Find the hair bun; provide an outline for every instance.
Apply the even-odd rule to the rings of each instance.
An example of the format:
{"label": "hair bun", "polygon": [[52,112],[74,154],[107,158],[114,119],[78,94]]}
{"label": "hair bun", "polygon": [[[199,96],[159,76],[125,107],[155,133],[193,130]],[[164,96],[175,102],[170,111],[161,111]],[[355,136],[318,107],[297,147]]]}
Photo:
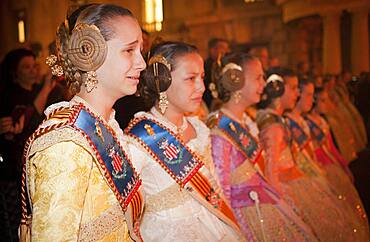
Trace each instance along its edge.
{"label": "hair bun", "polygon": [[68,58],[76,68],[82,71],[95,71],[103,64],[107,54],[107,47],[106,42],[99,29],[94,25],[89,25],[84,23],[80,23],[75,27],[68,43]]}
{"label": "hair bun", "polygon": [[220,78],[220,84],[227,90],[231,92],[233,92],[241,89],[244,85],[244,77],[242,69],[243,68],[234,63],[229,63],[223,67]]}

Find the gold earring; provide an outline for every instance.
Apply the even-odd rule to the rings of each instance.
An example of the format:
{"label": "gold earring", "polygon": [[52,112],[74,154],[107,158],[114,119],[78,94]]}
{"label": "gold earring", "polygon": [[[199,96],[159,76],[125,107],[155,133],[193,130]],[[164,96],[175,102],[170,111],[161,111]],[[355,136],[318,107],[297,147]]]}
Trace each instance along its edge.
{"label": "gold earring", "polygon": [[160,92],[159,101],[159,103],[158,103],[161,113],[164,114],[167,108],[169,103],[167,98],[167,94],[164,92]]}
{"label": "gold earring", "polygon": [[240,90],[239,90],[237,91],[236,91],[232,94],[235,104],[238,104],[240,101],[242,97],[242,94]]}
{"label": "gold earring", "polygon": [[85,74],[87,74],[86,80],[85,80],[84,84],[88,93],[90,93],[92,90],[96,88],[98,81],[96,77],[97,76],[95,71],[89,71]]}

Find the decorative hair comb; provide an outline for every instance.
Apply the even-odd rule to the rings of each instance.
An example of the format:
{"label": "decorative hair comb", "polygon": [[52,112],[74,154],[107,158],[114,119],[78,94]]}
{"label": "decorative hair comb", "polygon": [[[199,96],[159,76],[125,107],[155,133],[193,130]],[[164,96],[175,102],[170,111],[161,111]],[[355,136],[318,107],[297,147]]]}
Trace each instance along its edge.
{"label": "decorative hair comb", "polygon": [[227,72],[229,70],[235,70],[242,71],[242,67],[234,63],[229,63],[227,64],[223,67],[223,68],[221,73],[223,74]]}
{"label": "decorative hair comb", "polygon": [[151,65],[155,63],[160,63],[164,65],[168,68],[169,71],[171,71],[171,66],[167,61],[162,55],[156,55],[152,57],[149,60],[148,64]]}
{"label": "decorative hair comb", "polygon": [[273,75],[270,75],[266,81],[266,83],[272,82],[279,81],[283,83],[284,83],[284,82],[283,78],[279,75],[275,74],[271,74]]}

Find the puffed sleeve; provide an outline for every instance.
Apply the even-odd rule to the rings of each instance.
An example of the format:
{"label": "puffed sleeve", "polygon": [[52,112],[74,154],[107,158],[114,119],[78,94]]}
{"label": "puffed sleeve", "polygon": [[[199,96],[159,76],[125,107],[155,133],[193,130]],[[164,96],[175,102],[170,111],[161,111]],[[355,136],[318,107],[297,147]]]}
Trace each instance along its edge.
{"label": "puffed sleeve", "polygon": [[282,148],[285,146],[284,142],[284,132],[283,127],[279,124],[276,123],[266,127],[260,131],[260,139],[263,146],[266,152],[266,156],[265,175],[267,179],[276,189],[280,190],[280,181],[279,177],[280,171],[280,160],[283,156],[282,152]]}
{"label": "puffed sleeve", "polygon": [[224,195],[229,202],[231,198],[231,161],[230,156],[232,145],[223,138],[217,135],[211,135],[212,147],[212,156],[215,169],[218,180],[222,188]]}
{"label": "puffed sleeve", "polygon": [[93,164],[93,157],[82,147],[72,142],[62,142],[51,146],[41,151],[34,154],[31,158],[27,167],[29,189],[32,206],[32,241],[77,241],[81,221],[84,202],[89,183],[89,179]]}

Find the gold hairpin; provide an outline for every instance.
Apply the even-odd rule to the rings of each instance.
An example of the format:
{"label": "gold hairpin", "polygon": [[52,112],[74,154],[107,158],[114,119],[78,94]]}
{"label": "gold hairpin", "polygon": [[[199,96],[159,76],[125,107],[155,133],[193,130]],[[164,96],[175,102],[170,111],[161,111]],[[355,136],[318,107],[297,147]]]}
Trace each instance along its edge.
{"label": "gold hairpin", "polygon": [[149,60],[148,64],[151,65],[155,63],[160,63],[164,65],[168,68],[169,71],[171,71],[171,66],[167,61],[162,55],[156,55],[152,57]]}

